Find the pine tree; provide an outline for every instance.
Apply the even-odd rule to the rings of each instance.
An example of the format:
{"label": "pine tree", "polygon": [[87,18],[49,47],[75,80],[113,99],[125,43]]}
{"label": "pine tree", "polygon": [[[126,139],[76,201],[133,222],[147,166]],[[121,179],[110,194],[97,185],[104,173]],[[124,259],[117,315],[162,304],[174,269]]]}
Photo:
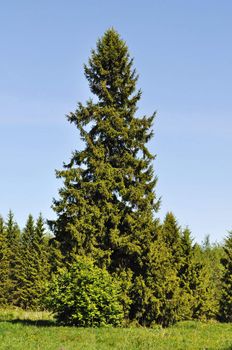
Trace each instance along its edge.
{"label": "pine tree", "polygon": [[[159,202],[156,198],[154,190],[157,179],[154,175],[152,164],[154,157],[149,151],[146,145],[153,135],[151,129],[155,115],[141,118],[136,116],[137,104],[141,96],[141,91],[136,91],[136,83],[138,78],[125,43],[114,29],[109,29],[97,43],[96,50],[93,50],[88,63],[85,67],[85,75],[89,83],[91,92],[95,95],[96,101],[91,99],[87,101],[86,105],[79,103],[75,112],[68,115],[68,121],[76,126],[85,145],[84,149],[73,153],[70,163],[62,170],[57,172],[57,177],[63,179],[65,185],[59,190],[60,198],[54,201],[53,209],[57,214],[57,220],[49,222],[66,262],[72,262],[76,255],[90,255],[99,266],[106,266],[110,272],[124,275],[132,272],[133,290],[138,290],[142,284],[146,290],[147,257],[150,250],[151,242],[156,238],[155,225],[153,215],[159,206]],[[130,317],[134,318],[142,312],[132,302],[130,310]]]}
{"label": "pine tree", "polygon": [[222,292],[220,304],[220,317],[222,321],[228,322],[232,322],[232,231],[230,231],[228,236],[225,242],[224,247],[224,252],[225,256],[221,260],[222,264],[224,268],[224,271],[222,279]]}

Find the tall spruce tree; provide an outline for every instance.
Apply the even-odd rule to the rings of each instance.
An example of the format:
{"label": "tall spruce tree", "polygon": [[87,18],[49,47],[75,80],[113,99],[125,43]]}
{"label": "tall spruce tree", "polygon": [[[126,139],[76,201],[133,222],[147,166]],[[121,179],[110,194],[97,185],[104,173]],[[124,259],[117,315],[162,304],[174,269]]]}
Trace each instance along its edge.
{"label": "tall spruce tree", "polygon": [[[157,179],[154,175],[152,163],[154,157],[149,151],[146,145],[153,135],[151,128],[155,115],[140,117],[136,116],[137,104],[141,96],[141,91],[136,91],[136,83],[138,78],[125,43],[114,29],[109,29],[97,43],[96,49],[92,51],[88,64],[84,68],[90,88],[96,99],[87,101],[86,105],[79,103],[75,112],[68,115],[68,121],[76,126],[85,145],[83,150],[75,150],[69,163],[65,165],[64,170],[57,171],[57,177],[63,179],[64,185],[59,192],[60,198],[54,201],[53,208],[57,215],[57,220],[49,222],[66,262],[73,262],[76,254],[92,256],[99,266],[106,266],[110,272],[131,276],[134,291],[142,292],[139,288],[143,285],[146,289],[147,256],[150,250],[151,243],[156,235],[155,225],[153,216],[154,211],[158,210],[159,204],[154,191]],[[130,313],[132,319],[143,312],[132,302]]]}

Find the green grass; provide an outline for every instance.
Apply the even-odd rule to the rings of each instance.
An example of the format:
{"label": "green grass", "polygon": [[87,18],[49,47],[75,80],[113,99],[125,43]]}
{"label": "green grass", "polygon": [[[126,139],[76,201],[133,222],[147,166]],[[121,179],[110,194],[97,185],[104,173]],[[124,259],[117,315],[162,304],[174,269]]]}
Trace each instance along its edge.
{"label": "green grass", "polygon": [[102,328],[98,329],[90,328],[89,329],[70,327],[60,327],[56,326],[50,314],[45,312],[26,312],[19,310],[0,310],[0,350],[109,350],[113,349],[118,350],[169,350],[174,349],[193,350],[198,349],[205,350],[213,349],[232,350],[232,324],[189,322],[181,322],[167,329],[163,329],[158,327],[153,329],[139,328]]}

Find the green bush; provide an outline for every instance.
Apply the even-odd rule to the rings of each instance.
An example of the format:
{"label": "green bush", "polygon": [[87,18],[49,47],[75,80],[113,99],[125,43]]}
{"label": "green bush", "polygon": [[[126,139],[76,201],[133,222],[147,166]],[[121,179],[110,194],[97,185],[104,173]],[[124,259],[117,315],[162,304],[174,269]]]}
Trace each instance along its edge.
{"label": "green bush", "polygon": [[72,325],[86,327],[96,327],[110,325],[115,326],[119,326],[123,319],[123,315],[122,306],[119,301],[119,297],[120,291],[117,282],[113,280],[109,273],[105,269],[101,269],[95,266],[91,260],[86,258],[79,258],[75,264],[67,271],[67,270],[54,277],[49,287],[46,299],[46,304],[49,310],[53,312],[58,323],[66,325]]}

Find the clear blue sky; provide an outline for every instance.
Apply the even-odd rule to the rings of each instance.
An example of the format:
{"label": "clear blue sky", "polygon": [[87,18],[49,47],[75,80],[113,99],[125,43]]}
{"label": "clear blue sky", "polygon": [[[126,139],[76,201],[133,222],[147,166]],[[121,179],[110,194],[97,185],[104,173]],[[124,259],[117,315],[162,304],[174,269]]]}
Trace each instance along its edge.
{"label": "clear blue sky", "polygon": [[155,136],[150,145],[151,152],[158,154],[154,166],[159,179],[156,192],[162,197],[161,219],[168,210],[173,211],[182,226],[188,225],[197,241],[201,241],[206,234],[210,234],[213,241],[220,241],[232,227],[232,136],[232,64],[232,47],[231,43],[232,23],[232,2],[224,0],[175,0],[111,1],[107,0],[63,1],[55,0],[25,1],[10,0],[1,3],[0,20],[0,158],[0,213],[4,216],[12,209],[19,224],[23,226],[29,213],[37,216],[40,211],[47,219],[55,216],[50,208],[53,197],[57,197],[57,188],[62,185],[55,177],[54,169],[61,169],[63,161],[68,161],[72,150],[79,147],[80,143],[77,131],[65,120],[65,114],[74,110],[78,101],[85,102],[90,95],[83,73],[83,66],[96,42],[108,27],[114,26],[126,41],[140,76],[138,85],[143,92],[139,113],[150,114],[155,110],[159,112],[154,126]]}

